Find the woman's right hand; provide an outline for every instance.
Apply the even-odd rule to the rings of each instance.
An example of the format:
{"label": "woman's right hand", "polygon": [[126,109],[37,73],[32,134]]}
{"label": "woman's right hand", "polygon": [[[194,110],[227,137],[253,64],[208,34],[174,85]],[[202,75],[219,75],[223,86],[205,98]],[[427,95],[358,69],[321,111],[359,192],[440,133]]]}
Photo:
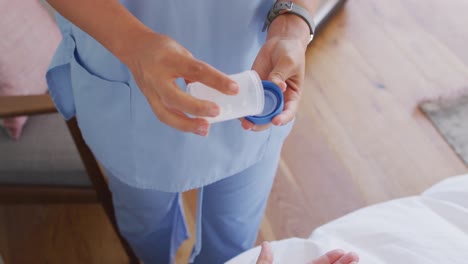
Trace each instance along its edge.
{"label": "woman's right hand", "polygon": [[[182,91],[175,83],[176,78],[183,78],[192,82],[200,82],[226,94],[233,95],[237,93],[239,88],[237,84],[226,75],[207,64],[194,58],[191,53],[172,39],[166,36],[150,32],[146,32],[133,39],[133,47],[130,52],[126,52],[124,57],[119,57],[129,68],[137,84],[151,106],[153,111],[160,121],[172,127],[185,132],[191,132],[205,137],[209,130],[209,122],[201,117],[216,117],[219,113],[219,106],[212,102],[197,99]],[[190,118],[185,114],[189,114],[197,118]]]}

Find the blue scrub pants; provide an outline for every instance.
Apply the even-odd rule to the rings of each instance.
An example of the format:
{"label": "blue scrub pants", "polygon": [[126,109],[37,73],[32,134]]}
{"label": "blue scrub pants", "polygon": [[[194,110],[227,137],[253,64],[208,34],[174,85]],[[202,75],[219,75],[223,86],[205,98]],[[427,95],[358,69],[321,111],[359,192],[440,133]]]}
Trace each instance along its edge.
{"label": "blue scrub pants", "polygon": [[[249,168],[239,173],[199,189],[198,202],[195,246],[192,253],[191,262],[198,264],[215,264],[224,262],[244,251],[249,249],[254,245],[275,175],[278,162],[281,144],[274,144],[278,149],[268,149],[261,161]],[[172,193],[132,187],[126,184],[107,172],[109,177],[109,185],[112,192],[117,222],[122,235],[126,238],[139,258],[146,264],[173,263],[177,249],[188,236],[183,210],[181,193]]]}

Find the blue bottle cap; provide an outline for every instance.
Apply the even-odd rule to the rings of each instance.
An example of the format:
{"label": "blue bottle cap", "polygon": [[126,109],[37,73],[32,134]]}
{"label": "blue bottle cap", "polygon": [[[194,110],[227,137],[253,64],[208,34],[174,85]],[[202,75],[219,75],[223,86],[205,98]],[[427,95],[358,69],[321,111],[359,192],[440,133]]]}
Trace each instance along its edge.
{"label": "blue bottle cap", "polygon": [[284,103],[284,98],[283,93],[279,87],[275,83],[268,81],[261,81],[264,89],[265,98],[264,103],[264,108],[261,114],[253,116],[244,117],[249,121],[257,125],[261,125],[271,123],[274,117],[282,112]]}

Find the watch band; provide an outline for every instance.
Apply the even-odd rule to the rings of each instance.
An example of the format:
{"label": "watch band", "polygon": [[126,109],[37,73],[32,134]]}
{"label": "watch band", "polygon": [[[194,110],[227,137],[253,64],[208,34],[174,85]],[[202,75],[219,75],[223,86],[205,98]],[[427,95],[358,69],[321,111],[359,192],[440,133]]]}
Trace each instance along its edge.
{"label": "watch band", "polygon": [[269,12],[265,21],[262,31],[264,32],[270,25],[274,19],[280,15],[285,14],[293,14],[298,16],[306,22],[309,27],[310,31],[310,37],[309,44],[312,40],[314,35],[315,27],[314,21],[312,17],[308,11],[304,8],[292,2],[276,2],[272,8]]}

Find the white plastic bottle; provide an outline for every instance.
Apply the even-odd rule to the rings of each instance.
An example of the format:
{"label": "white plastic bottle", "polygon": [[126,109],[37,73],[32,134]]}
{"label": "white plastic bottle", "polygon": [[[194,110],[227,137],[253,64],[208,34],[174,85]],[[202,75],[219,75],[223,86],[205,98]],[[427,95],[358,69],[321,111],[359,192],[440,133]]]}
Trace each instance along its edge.
{"label": "white plastic bottle", "polygon": [[283,103],[283,95],[281,89],[273,83],[266,81],[262,81],[259,76],[255,71],[251,70],[229,76],[230,78],[237,82],[240,88],[238,95],[226,95],[210,87],[198,82],[191,83],[187,85],[187,93],[197,98],[213,102],[217,104],[220,108],[220,114],[215,117],[205,117],[210,123],[214,123],[244,117],[250,121],[257,124],[263,124],[271,122],[272,118],[282,111]]}
{"label": "white plastic bottle", "polygon": [[187,86],[187,92],[191,95],[195,97],[216,103],[220,108],[220,114],[213,118],[205,118],[211,123],[219,122],[251,115],[256,115],[262,112],[264,105],[264,98],[262,82],[259,76],[255,71],[251,70],[237,74],[230,75],[230,78],[237,82],[239,86],[239,93],[236,95],[227,95],[220,92],[199,82],[191,83]]}

